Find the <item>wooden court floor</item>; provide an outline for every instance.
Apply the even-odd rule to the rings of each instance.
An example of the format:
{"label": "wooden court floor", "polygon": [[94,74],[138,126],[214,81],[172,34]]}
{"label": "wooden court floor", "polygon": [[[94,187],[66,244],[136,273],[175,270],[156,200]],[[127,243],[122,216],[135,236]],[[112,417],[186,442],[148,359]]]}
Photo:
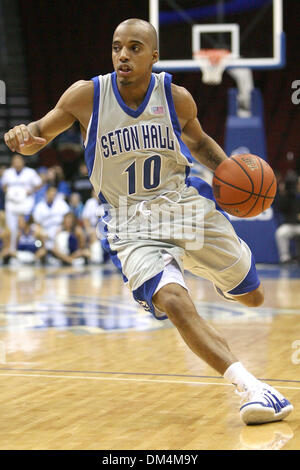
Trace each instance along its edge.
{"label": "wooden court floor", "polygon": [[159,322],[138,307],[112,265],[103,267],[53,268],[21,267],[0,268],[0,398],[1,402],[0,435],[0,449],[27,450],[103,450],[160,450],[279,449],[290,450],[300,449],[300,267],[280,269],[276,266],[261,266],[260,273],[265,286],[266,302],[261,308],[251,309],[223,301],[207,281],[188,276],[187,283],[200,314],[219,329],[229,341],[232,349],[249,370],[259,378],[266,380],[293,402],[296,411],[283,422],[257,426],[244,426],[239,417],[239,398],[217,373],[189,351],[173,326],[167,321]]}

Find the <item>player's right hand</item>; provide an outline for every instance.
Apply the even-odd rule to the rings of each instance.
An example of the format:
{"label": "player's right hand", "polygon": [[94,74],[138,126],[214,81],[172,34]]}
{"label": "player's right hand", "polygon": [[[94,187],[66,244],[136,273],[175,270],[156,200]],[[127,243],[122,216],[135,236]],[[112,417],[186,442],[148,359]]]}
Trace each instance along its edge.
{"label": "player's right hand", "polygon": [[23,148],[35,145],[44,145],[48,142],[44,138],[35,136],[29,130],[28,126],[22,124],[17,126],[16,126],[8,131],[8,132],[4,134],[4,140],[6,144],[11,151],[21,153]]}

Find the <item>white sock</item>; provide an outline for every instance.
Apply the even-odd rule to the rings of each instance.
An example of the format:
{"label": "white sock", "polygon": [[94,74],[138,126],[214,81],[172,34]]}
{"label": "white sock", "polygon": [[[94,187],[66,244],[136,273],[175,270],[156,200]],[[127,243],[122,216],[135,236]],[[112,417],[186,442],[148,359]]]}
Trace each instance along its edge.
{"label": "white sock", "polygon": [[257,379],[249,372],[248,372],[240,362],[235,362],[228,367],[224,374],[224,378],[227,382],[231,383],[236,386],[239,391],[242,391],[256,386],[261,382]]}

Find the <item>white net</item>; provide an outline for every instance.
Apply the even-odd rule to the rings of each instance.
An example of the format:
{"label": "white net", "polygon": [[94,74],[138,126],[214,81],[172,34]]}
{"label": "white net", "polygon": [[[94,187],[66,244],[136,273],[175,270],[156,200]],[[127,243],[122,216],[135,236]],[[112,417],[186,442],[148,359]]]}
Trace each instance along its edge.
{"label": "white net", "polygon": [[221,83],[224,70],[227,64],[227,60],[230,54],[230,51],[226,49],[202,49],[193,53],[193,57],[196,62],[198,62],[199,67],[202,71],[202,81],[207,84],[216,85]]}

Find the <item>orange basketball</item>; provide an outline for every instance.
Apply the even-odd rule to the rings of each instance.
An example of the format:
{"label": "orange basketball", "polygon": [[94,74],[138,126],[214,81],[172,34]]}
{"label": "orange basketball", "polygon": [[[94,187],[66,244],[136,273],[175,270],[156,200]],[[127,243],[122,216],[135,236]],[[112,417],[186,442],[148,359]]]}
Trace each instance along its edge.
{"label": "orange basketball", "polygon": [[215,171],[212,184],[215,198],[219,206],[228,213],[237,217],[246,218],[256,216],[270,207],[276,194],[277,184],[275,176],[272,169],[266,161],[255,155],[249,154],[241,154],[232,156],[220,164]]}

